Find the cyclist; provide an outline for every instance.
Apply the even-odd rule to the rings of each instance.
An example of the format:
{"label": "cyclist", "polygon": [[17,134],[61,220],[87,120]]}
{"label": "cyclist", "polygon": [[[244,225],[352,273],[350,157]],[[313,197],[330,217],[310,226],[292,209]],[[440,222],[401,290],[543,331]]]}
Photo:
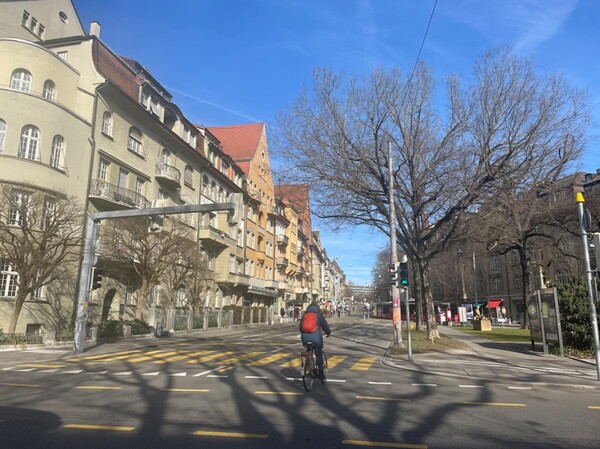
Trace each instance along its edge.
{"label": "cyclist", "polygon": [[299,328],[301,333],[301,338],[302,344],[306,347],[307,342],[312,342],[315,347],[315,352],[317,360],[317,365],[320,379],[324,379],[323,360],[322,352],[323,346],[323,334],[329,336],[331,332],[329,325],[319,308],[314,299],[304,313],[301,319]]}

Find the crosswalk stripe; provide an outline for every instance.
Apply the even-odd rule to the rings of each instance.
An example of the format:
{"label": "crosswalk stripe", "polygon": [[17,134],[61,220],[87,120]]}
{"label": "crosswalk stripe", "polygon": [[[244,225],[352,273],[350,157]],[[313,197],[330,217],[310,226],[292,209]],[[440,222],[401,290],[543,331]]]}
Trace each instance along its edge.
{"label": "crosswalk stripe", "polygon": [[192,352],[186,351],[179,351],[177,355],[160,360],[155,361],[152,363],[158,364],[162,364],[181,360],[197,356],[214,352],[214,351],[205,350],[203,351]]}
{"label": "crosswalk stripe", "polygon": [[277,353],[270,356],[262,358],[248,364],[250,366],[263,366],[270,363],[289,356],[291,354],[287,353]]}
{"label": "crosswalk stripe", "polygon": [[155,360],[157,359],[159,354],[164,353],[168,352],[167,351],[161,350],[153,350],[155,351],[150,351],[145,353],[142,356],[131,359],[127,359],[126,361],[130,363],[134,363],[151,360]]}
{"label": "crosswalk stripe", "polygon": [[232,351],[225,351],[227,352],[218,353],[201,357],[197,359],[186,362],[188,364],[197,364],[202,363],[213,360],[230,355],[234,354],[234,352]]}
{"label": "crosswalk stripe", "polygon": [[347,359],[347,356],[331,356],[333,357],[328,357],[327,362],[327,369],[331,369],[335,367],[342,362]]}
{"label": "crosswalk stripe", "polygon": [[352,370],[365,371],[369,369],[375,362],[376,361],[376,357],[362,357],[359,361],[354,364],[350,369]]}
{"label": "crosswalk stripe", "polygon": [[299,354],[295,356],[295,357],[288,361],[280,365],[280,367],[295,368],[299,368],[301,365],[300,355]]}
{"label": "crosswalk stripe", "polygon": [[134,350],[129,350],[106,354],[91,355],[82,357],[73,358],[66,360],[69,362],[73,362],[93,360],[100,359],[112,356],[122,355],[125,354],[129,355],[142,352],[142,350],[138,349]]}
{"label": "crosswalk stripe", "polygon": [[228,365],[234,364],[242,360],[243,360],[254,357],[264,354],[264,352],[251,352],[249,353],[243,354],[236,357],[234,357],[218,362],[223,364]]}

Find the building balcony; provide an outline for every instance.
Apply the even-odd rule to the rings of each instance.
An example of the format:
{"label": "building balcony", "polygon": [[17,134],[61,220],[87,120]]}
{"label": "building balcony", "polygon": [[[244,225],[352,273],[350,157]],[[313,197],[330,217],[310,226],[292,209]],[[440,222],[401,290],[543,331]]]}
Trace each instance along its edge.
{"label": "building balcony", "polygon": [[289,239],[287,236],[283,235],[277,235],[276,239],[278,245],[284,246],[288,245],[289,241]]}
{"label": "building balcony", "polygon": [[178,169],[173,166],[166,164],[162,163],[156,165],[156,179],[160,182],[169,187],[174,188],[179,188],[181,185],[181,173]]}
{"label": "building balcony", "polygon": [[219,283],[225,283],[232,284],[235,286],[239,286],[246,287],[250,286],[250,276],[240,273],[218,273],[215,280]]}
{"label": "building balcony", "polygon": [[287,286],[286,282],[282,281],[272,280],[266,280],[265,283],[265,287],[267,288],[271,288],[280,290],[284,290]]}
{"label": "building balcony", "polygon": [[208,249],[214,249],[218,250],[230,246],[232,246],[231,239],[227,236],[225,232],[211,226],[203,226],[199,228],[198,237],[204,247]]}
{"label": "building balcony", "polygon": [[126,189],[99,179],[92,180],[89,197],[101,208],[107,209],[144,208],[150,207],[150,202],[142,195],[132,190]]}
{"label": "building balcony", "polygon": [[289,265],[289,261],[287,258],[283,257],[277,257],[276,260],[276,265],[279,267],[286,267]]}

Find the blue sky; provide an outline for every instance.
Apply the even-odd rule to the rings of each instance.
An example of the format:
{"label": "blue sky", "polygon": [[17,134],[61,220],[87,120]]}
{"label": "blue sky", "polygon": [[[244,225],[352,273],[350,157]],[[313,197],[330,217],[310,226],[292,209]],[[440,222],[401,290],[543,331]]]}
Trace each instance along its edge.
{"label": "blue sky", "polygon": [[[94,20],[102,23],[101,39],[117,53],[138,60],[174,95],[174,100],[192,121],[209,126],[259,122],[267,123],[267,133],[276,126],[276,116],[295,100],[302,85],[310,85],[313,67],[325,67],[352,75],[368,74],[377,64],[412,69],[436,0],[172,0],[168,2],[150,2],[146,0],[73,0],[85,29]],[[433,67],[435,76],[441,80],[447,73],[469,76],[473,62],[483,50],[510,44],[520,55],[533,58],[540,73],[559,72],[574,86],[588,89],[592,95],[594,121],[600,122],[600,0],[438,0],[421,58]],[[360,230],[335,234],[328,230],[326,223],[317,223],[329,257],[336,257],[349,280],[362,285],[371,282],[371,271],[377,251],[390,243],[387,237]],[[591,144],[580,168],[590,172],[600,168],[599,144],[597,140]]]}

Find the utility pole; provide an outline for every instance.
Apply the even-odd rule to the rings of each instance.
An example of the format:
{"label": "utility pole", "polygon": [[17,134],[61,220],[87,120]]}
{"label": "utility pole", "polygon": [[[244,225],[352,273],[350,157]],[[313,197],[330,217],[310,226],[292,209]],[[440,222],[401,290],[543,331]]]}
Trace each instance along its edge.
{"label": "utility pole", "polygon": [[[398,262],[396,236],[396,218],[394,196],[394,183],[392,157],[392,142],[388,140],[388,168],[389,190],[389,211],[391,254],[390,265],[397,265]],[[392,304],[394,335],[393,344],[396,346],[404,347],[402,342],[401,323],[400,305],[399,296],[399,288],[396,281],[392,286]]]}
{"label": "utility pole", "polygon": [[589,306],[592,330],[595,347],[595,355],[597,374],[597,380],[600,380],[600,343],[598,329],[597,314],[594,299],[594,292],[592,278],[592,273],[590,261],[588,242],[588,235],[586,221],[586,212],[583,205],[584,201],[585,201],[582,193],[578,192],[576,195],[576,201],[578,204],[578,208],[580,224],[580,230],[582,238],[584,258],[584,265],[587,289],[588,291]]}

